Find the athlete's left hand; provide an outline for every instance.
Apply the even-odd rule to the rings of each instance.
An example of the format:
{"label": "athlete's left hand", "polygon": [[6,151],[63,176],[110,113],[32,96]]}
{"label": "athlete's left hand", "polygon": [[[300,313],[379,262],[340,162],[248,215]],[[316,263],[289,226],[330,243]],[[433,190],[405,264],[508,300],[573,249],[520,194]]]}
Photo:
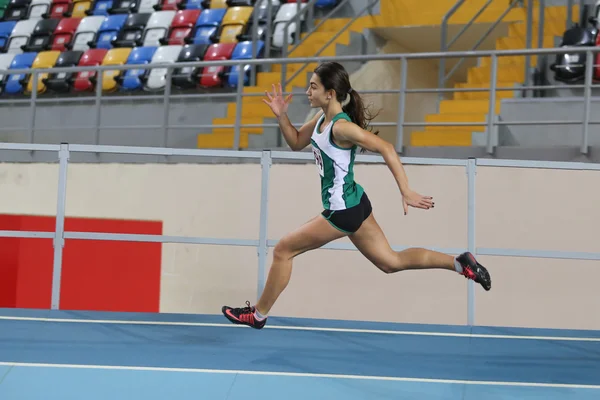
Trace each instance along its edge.
{"label": "athlete's left hand", "polygon": [[429,196],[425,196],[421,195],[416,192],[412,191],[408,191],[407,193],[403,195],[403,202],[404,214],[407,215],[409,205],[410,206],[416,208],[425,209],[429,209],[434,207],[433,197]]}

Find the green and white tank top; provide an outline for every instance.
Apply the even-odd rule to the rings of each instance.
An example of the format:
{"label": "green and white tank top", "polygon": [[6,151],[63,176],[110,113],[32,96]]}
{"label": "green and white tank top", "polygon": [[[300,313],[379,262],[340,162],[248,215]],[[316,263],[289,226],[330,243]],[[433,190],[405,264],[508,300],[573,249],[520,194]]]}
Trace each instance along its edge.
{"label": "green and white tank top", "polygon": [[340,147],[335,144],[331,135],[332,129],[335,122],[340,119],[351,120],[346,113],[338,113],[327,126],[322,127],[325,116],[320,117],[311,136],[311,141],[315,162],[317,166],[321,181],[321,194],[323,207],[328,210],[342,210],[353,207],[358,204],[363,193],[363,188],[354,181],[354,173],[353,169],[357,145],[347,149]]}

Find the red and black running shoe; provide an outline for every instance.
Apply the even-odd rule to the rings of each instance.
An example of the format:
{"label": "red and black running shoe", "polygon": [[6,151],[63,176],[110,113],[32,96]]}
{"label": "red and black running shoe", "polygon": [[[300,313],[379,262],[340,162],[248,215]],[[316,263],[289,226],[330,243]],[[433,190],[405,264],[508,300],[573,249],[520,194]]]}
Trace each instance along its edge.
{"label": "red and black running shoe", "polygon": [[471,279],[476,282],[482,285],[483,288],[488,292],[491,288],[491,280],[490,275],[486,268],[481,265],[470,252],[465,252],[457,257],[457,261],[460,263],[463,268],[462,276],[463,274],[467,279]]}
{"label": "red and black running shoe", "polygon": [[261,320],[257,320],[254,315],[255,307],[250,305],[250,301],[246,301],[247,307],[239,308],[235,308],[227,306],[222,306],[222,312],[226,318],[230,320],[232,323],[237,324],[246,325],[256,329],[262,329],[266,323],[267,317]]}

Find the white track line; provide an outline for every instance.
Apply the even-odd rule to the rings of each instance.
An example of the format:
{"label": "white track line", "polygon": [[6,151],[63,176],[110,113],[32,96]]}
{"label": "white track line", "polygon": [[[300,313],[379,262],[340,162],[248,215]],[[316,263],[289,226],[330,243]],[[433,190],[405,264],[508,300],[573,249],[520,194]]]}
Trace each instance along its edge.
{"label": "white track line", "polygon": [[479,381],[471,380],[455,380],[400,377],[380,376],[365,376],[355,375],[333,374],[301,373],[242,370],[228,370],[181,368],[151,367],[125,366],[95,365],[68,364],[28,363],[12,362],[0,362],[0,366],[17,367],[58,368],[85,369],[116,370],[169,372],[203,373],[252,375],[318,378],[345,379],[408,382],[452,384],[502,386],[527,387],[563,388],[578,389],[600,389],[600,385],[564,384],[532,382]]}
{"label": "white track line", "polygon": [[[435,332],[417,331],[406,331],[384,330],[339,328],[311,327],[295,326],[273,325],[267,325],[262,329],[290,330],[324,332],[355,333],[372,334],[395,335],[429,336],[440,337],[475,338],[492,339],[535,340],[560,341],[589,342],[600,342],[600,338],[586,337],[537,336],[519,335],[472,334],[468,333]],[[59,323],[111,324],[122,325],[146,325],[169,326],[208,327],[229,328],[241,328],[252,329],[245,326],[227,323],[174,322],[164,321],[142,321],[108,320],[74,319],[1,316],[0,320],[27,321]]]}

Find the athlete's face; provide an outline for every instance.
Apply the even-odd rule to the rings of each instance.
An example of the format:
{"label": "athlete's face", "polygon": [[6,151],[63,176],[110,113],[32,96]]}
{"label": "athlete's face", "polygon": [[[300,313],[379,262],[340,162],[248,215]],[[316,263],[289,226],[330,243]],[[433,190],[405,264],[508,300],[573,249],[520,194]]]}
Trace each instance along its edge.
{"label": "athlete's face", "polygon": [[321,107],[325,105],[331,100],[332,96],[331,91],[326,91],[324,86],[323,86],[319,77],[317,74],[313,74],[310,80],[308,88],[306,94],[307,94],[310,106],[314,108]]}

